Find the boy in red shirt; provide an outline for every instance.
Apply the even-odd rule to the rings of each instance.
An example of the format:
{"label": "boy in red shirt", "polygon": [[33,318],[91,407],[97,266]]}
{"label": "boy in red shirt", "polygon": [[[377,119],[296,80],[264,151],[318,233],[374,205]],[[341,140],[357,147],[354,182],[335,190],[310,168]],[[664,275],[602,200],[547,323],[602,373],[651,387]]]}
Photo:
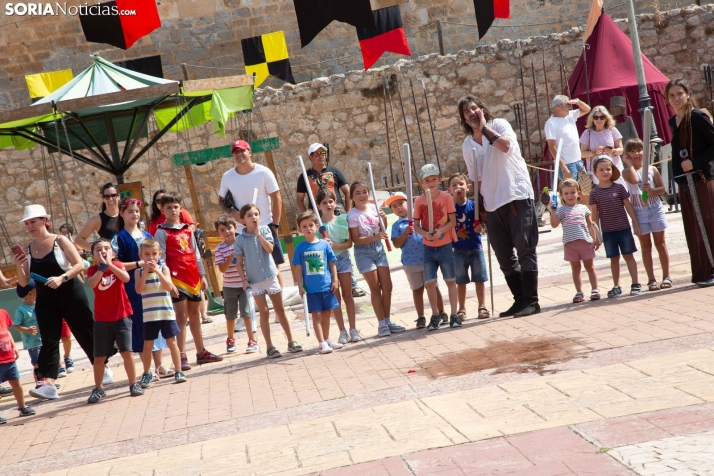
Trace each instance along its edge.
{"label": "boy in red shirt", "polygon": [[[15,361],[20,357],[15,347],[13,339],[8,329],[12,326],[12,321],[7,311],[0,309],[0,384],[8,380],[18,405],[20,416],[30,416],[35,414],[35,410],[30,407],[25,405],[23,390],[19,380],[20,375]],[[8,423],[6,419],[0,417],[0,424]]]}
{"label": "boy in red shirt", "polygon": [[122,262],[113,260],[114,256],[110,241],[106,239],[101,239],[93,243],[91,248],[94,264],[87,271],[89,285],[93,288],[95,293],[94,310],[94,372],[95,388],[88,399],[88,403],[97,403],[106,396],[102,384],[106,359],[112,355],[115,340],[119,349],[130,384],[130,396],[144,395],[144,391],[136,382],[135,364],[132,355],[132,321],[130,316],[134,313],[123,285],[131,279]]}

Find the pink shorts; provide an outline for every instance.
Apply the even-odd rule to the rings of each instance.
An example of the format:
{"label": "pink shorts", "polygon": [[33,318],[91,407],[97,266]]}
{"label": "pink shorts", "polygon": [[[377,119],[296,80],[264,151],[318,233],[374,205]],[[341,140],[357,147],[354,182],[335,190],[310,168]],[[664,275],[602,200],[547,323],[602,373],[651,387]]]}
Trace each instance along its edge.
{"label": "pink shorts", "polygon": [[594,259],[596,255],[595,252],[594,245],[584,240],[575,240],[565,244],[564,249],[564,260],[570,262],[576,262],[590,260]]}
{"label": "pink shorts", "polygon": [[62,319],[61,338],[63,339],[72,337],[71,336],[71,334],[70,329],[68,325],[65,320],[66,319]]}

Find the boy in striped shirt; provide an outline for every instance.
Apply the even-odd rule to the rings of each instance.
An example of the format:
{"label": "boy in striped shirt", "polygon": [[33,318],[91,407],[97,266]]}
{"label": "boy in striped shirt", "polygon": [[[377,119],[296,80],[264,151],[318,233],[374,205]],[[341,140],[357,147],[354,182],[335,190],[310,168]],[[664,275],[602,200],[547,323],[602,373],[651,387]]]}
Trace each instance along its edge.
{"label": "boy in striped shirt", "polygon": [[248,297],[242,286],[242,281],[237,268],[234,245],[235,245],[237,224],[233,218],[227,215],[221,215],[215,222],[215,228],[224,241],[215,248],[215,263],[223,274],[223,294],[227,333],[226,347],[228,352],[236,352],[236,346],[234,336],[239,309],[244,322],[249,339],[246,353],[254,353],[260,351],[256,338],[251,329]]}
{"label": "boy in striped shirt", "polygon": [[141,388],[147,388],[151,383],[153,376],[150,369],[154,341],[160,332],[164,338],[170,351],[175,371],[174,377],[176,383],[186,382],[186,378],[181,369],[181,357],[176,338],[179,332],[171,297],[178,296],[178,291],[171,279],[171,273],[167,265],[160,261],[161,255],[159,244],[156,240],[147,238],[140,244],[140,256],[145,266],[135,270],[135,284],[136,292],[142,296],[144,334],[144,346],[141,358],[144,369],[140,382]]}

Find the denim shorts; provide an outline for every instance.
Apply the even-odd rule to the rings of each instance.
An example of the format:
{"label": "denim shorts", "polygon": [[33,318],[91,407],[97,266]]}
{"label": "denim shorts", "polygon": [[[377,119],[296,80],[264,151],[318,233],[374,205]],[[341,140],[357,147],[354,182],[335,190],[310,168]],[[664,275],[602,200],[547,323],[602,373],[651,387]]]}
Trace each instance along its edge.
{"label": "denim shorts", "polygon": [[[570,173],[572,178],[577,181],[579,173],[587,173],[582,161],[583,160],[579,160],[569,164],[564,164]],[[558,173],[559,175],[559,179],[562,180],[564,178],[562,169],[559,169]]]}
{"label": "denim shorts", "polygon": [[665,215],[664,208],[660,203],[642,208],[635,208],[635,213],[639,223],[642,236],[651,233],[664,231],[667,227],[667,223]]}
{"label": "denim shorts", "polygon": [[440,267],[444,281],[453,281],[456,279],[455,262],[454,254],[451,243],[446,244],[438,247],[424,246],[424,269],[425,283],[435,282],[437,279],[437,271]]}
{"label": "denim shorts", "polygon": [[[453,248],[455,265],[456,284],[465,285],[471,282],[478,283],[483,283],[488,281],[488,275],[486,269],[486,264],[484,254],[482,248]],[[471,275],[469,278],[469,267],[471,270]]]}
{"label": "denim shorts", "polygon": [[149,341],[156,340],[160,334],[166,339],[177,336],[180,332],[179,328],[175,320],[160,320],[156,321],[152,321],[144,322],[144,340]]}
{"label": "denim shorts", "polygon": [[7,381],[20,380],[20,375],[17,366],[15,362],[10,362],[8,363],[0,364],[0,384]]}
{"label": "denim shorts", "polygon": [[363,245],[355,245],[355,259],[358,270],[361,274],[374,271],[379,267],[389,267],[388,262],[382,241],[381,240]]}
{"label": "denim shorts", "polygon": [[242,318],[250,318],[250,309],[247,295],[243,288],[238,288],[224,287],[223,290],[224,305],[225,311],[225,317],[227,321],[233,321],[237,319],[239,310]]}
{"label": "denim shorts", "polygon": [[342,254],[336,256],[336,271],[338,274],[343,273],[352,273],[352,264],[349,253],[346,249]]}
{"label": "denim shorts", "polygon": [[306,294],[307,298],[308,310],[311,313],[315,313],[335,309],[339,307],[339,304],[335,295],[330,291],[323,291],[325,292],[309,293]]}
{"label": "denim shorts", "polygon": [[603,242],[605,249],[607,258],[612,258],[620,256],[620,254],[625,255],[633,254],[637,251],[632,232],[628,227],[628,229],[611,232],[603,232]]}
{"label": "denim shorts", "polygon": [[38,346],[38,347],[27,349],[28,353],[30,357],[31,363],[33,366],[37,365],[41,346]]}

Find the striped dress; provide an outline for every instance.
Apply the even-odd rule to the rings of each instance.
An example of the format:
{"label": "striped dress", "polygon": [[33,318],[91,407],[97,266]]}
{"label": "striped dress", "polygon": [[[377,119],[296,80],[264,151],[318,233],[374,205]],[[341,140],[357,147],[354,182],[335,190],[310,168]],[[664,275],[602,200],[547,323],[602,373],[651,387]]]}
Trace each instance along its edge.
{"label": "striped dress", "polygon": [[[156,272],[149,272],[146,280],[146,284],[142,293],[143,315],[143,322],[159,321],[164,320],[176,320],[170,293],[161,287],[161,282]],[[164,264],[159,264],[159,271],[163,270]],[[142,275],[144,271],[142,267],[141,271]]]}

